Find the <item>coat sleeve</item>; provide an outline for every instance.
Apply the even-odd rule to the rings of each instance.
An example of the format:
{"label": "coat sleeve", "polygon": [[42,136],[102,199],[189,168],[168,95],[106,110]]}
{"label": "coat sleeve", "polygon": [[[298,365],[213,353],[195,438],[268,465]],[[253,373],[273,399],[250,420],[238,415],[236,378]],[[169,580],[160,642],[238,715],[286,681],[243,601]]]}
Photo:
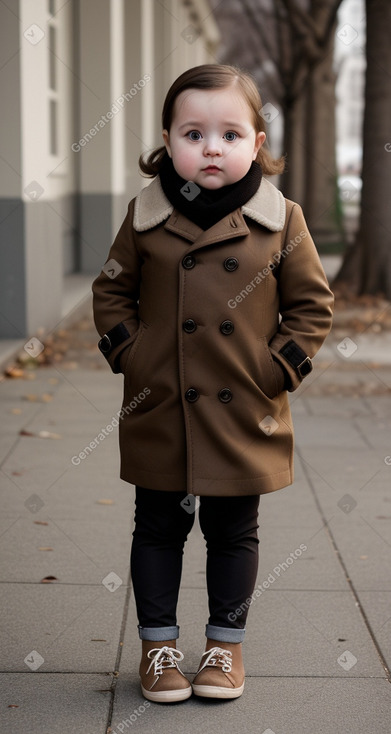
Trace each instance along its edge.
{"label": "coat sleeve", "polygon": [[291,392],[300,385],[303,378],[298,369],[300,358],[313,357],[320,348],[331,328],[334,298],[329,286],[314,243],[308,230],[301,207],[294,203],[290,212],[283,249],[280,254],[280,261],[276,274],[279,290],[279,306],[281,320],[278,331],[270,341],[269,346],[273,357],[288,374],[291,384],[287,387]]}
{"label": "coat sleeve", "polygon": [[119,361],[121,353],[135,340],[139,325],[138,306],[141,272],[141,259],[135,245],[132,225],[133,221],[134,199],[129,204],[127,214],[118,232],[109,252],[108,257],[100,273],[92,284],[93,300],[93,311],[95,326],[101,337],[105,334],[121,324],[119,331],[121,341],[106,357],[114,373],[121,372]]}

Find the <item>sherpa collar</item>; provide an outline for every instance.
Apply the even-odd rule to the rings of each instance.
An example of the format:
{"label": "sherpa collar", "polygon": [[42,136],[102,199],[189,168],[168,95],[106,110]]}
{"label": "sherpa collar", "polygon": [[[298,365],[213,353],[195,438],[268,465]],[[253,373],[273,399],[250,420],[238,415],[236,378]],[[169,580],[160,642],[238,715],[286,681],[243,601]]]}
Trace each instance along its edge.
{"label": "sherpa collar", "polygon": [[[278,232],[283,230],[285,223],[286,209],[285,200],[281,192],[270,182],[262,177],[261,185],[253,197],[241,208],[242,214],[250,218],[274,232]],[[140,232],[148,230],[163,222],[172,214],[174,208],[165,195],[161,186],[159,175],[137,195],[135,202],[133,225],[136,231]]]}

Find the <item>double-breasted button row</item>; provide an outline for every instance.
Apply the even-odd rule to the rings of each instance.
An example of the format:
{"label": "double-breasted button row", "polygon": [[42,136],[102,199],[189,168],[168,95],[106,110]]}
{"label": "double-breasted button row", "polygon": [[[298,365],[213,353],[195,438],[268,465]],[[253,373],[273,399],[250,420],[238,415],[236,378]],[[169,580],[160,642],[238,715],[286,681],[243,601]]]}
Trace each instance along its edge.
{"label": "double-breasted button row", "polygon": [[[239,266],[239,262],[237,258],[233,257],[229,257],[224,260],[223,265],[228,272],[232,272],[236,270]],[[184,269],[189,270],[195,267],[196,263],[196,258],[192,255],[186,255],[182,260],[182,265]]]}
{"label": "double-breasted button row", "polygon": [[[225,336],[232,334],[234,330],[234,326],[233,322],[229,320],[225,320],[220,324],[219,328],[221,333]],[[183,330],[187,333],[190,334],[195,332],[197,328],[197,324],[194,319],[189,318],[184,321],[182,325]]]}
{"label": "double-breasted button row", "polygon": [[[228,388],[223,388],[218,392],[218,396],[219,400],[223,403],[227,403],[231,401],[233,396],[232,391]],[[188,402],[192,403],[197,401],[200,396],[199,392],[196,388],[190,387],[185,393],[185,398]]]}

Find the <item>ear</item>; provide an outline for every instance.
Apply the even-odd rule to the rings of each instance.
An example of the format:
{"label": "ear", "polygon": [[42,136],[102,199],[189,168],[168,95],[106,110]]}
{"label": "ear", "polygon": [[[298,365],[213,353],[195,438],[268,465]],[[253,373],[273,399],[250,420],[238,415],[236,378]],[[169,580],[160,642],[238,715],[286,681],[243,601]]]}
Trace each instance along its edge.
{"label": "ear", "polygon": [[262,146],[266,140],[266,136],[265,132],[261,132],[263,131],[257,133],[255,140],[253,158],[253,160],[255,160],[259,150]]}
{"label": "ear", "polygon": [[162,132],[162,134],[165,146],[166,146],[167,152],[170,158],[172,157],[171,154],[171,150],[169,142],[169,134],[167,130],[165,128]]}

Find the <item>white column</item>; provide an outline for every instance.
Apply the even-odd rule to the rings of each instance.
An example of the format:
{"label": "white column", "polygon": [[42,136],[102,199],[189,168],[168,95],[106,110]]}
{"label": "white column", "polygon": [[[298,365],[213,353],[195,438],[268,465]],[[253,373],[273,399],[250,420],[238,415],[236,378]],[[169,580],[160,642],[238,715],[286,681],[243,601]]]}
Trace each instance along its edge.
{"label": "white column", "polygon": [[147,74],[151,74],[151,79],[144,88],[141,97],[141,129],[143,146],[143,150],[153,148],[155,144],[155,115],[160,113],[155,108],[155,91],[154,68],[154,4],[153,0],[143,0],[141,3],[141,77]]}
{"label": "white column", "polygon": [[[112,0],[110,6],[110,78],[111,96],[113,101],[118,100],[125,91],[124,58],[124,7],[123,0]],[[111,122],[111,189],[113,194],[123,194],[125,187],[125,137],[124,114],[122,108],[113,118]]]}

